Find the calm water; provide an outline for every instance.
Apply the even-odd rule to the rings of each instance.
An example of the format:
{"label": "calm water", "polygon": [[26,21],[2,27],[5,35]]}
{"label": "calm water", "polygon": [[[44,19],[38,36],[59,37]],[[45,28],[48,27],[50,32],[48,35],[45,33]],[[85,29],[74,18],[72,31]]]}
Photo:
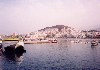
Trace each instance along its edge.
{"label": "calm water", "polygon": [[0,53],[0,70],[100,70],[100,44],[97,46],[91,47],[90,41],[89,43],[87,40],[81,40],[83,41],[79,43],[75,43],[72,41],[65,40],[61,40],[57,43],[53,44],[27,44],[24,46],[26,50],[26,53],[24,53],[18,56],[14,55],[16,56],[10,56],[2,55],[4,54]]}

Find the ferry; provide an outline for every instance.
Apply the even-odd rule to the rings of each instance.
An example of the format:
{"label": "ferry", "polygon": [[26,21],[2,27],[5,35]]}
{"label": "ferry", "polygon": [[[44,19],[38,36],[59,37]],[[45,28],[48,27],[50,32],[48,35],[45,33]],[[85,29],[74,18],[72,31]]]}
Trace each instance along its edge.
{"label": "ferry", "polygon": [[3,39],[3,41],[19,41],[21,39],[17,38],[7,38]]}

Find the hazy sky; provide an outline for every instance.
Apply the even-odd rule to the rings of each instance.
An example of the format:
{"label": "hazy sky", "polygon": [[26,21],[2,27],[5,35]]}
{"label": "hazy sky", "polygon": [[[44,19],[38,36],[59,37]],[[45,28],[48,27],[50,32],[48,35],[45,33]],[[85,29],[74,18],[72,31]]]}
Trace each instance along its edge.
{"label": "hazy sky", "polygon": [[49,26],[56,25],[67,25],[75,28],[84,29],[99,28],[100,24],[100,0],[0,0],[0,33],[14,33],[12,32],[25,33],[35,31],[42,28]]}

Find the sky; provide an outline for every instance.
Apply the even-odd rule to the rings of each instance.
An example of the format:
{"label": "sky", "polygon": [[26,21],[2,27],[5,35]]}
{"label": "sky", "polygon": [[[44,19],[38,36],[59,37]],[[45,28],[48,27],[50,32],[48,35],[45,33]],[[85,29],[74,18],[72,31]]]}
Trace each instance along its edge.
{"label": "sky", "polygon": [[49,26],[60,25],[64,25],[72,27],[78,29],[87,29],[100,28],[100,0],[0,0],[0,34],[7,34],[16,32],[17,33],[24,33],[33,32],[38,30]]}

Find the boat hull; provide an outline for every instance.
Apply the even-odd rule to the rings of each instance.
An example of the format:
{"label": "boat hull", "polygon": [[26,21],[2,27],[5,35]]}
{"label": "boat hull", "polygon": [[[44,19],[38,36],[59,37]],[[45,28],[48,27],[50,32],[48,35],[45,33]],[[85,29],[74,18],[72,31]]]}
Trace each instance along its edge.
{"label": "boat hull", "polygon": [[16,45],[11,45],[4,48],[4,53],[9,54],[16,53],[14,54],[21,52],[26,52],[26,51],[23,46],[19,45],[16,49],[15,46]]}
{"label": "boat hull", "polygon": [[98,44],[98,42],[93,41],[92,43],[91,41],[91,46],[97,46]]}

